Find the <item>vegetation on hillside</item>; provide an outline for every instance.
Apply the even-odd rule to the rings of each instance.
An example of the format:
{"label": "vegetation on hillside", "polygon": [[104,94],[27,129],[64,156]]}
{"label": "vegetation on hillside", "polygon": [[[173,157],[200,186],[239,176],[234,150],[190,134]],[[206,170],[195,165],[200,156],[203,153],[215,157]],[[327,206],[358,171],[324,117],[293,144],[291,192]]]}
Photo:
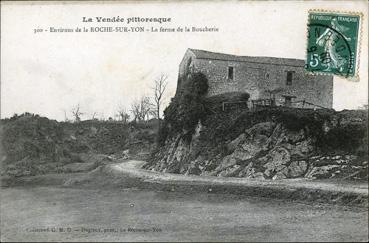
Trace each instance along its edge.
{"label": "vegetation on hillside", "polygon": [[124,150],[129,150],[131,154],[148,154],[155,144],[155,140],[157,135],[157,121],[139,123],[133,122],[129,123],[93,120],[83,121],[73,123],[67,122],[60,122],[28,113],[20,115],[16,115],[11,118],[2,120],[0,127],[2,135],[1,143],[4,155],[2,159],[3,174],[9,168],[17,169],[17,174],[22,174],[25,170],[29,175],[52,172],[58,172],[58,168],[71,163],[90,162],[83,159],[84,154],[104,154],[119,157]]}
{"label": "vegetation on hillside", "polygon": [[204,96],[208,89],[208,83],[207,79],[205,75],[201,73],[195,73],[190,75],[183,80],[181,80],[182,88],[172,100],[168,107],[164,111],[164,122],[159,132],[159,144],[162,145],[165,141],[167,137],[178,132],[187,131],[185,132],[191,134],[194,130],[199,120],[203,119],[206,115],[206,110],[204,104]]}

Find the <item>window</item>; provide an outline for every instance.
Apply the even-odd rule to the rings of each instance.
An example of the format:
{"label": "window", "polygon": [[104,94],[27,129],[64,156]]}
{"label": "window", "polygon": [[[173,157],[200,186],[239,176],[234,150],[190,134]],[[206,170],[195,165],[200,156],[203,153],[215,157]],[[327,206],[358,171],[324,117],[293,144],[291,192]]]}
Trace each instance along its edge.
{"label": "window", "polygon": [[234,78],[234,68],[232,67],[228,67],[228,79],[233,80]]}
{"label": "window", "polygon": [[286,106],[290,107],[292,102],[292,97],[285,97],[285,106]]}
{"label": "window", "polygon": [[293,72],[292,71],[288,71],[287,74],[286,85],[292,85]]}

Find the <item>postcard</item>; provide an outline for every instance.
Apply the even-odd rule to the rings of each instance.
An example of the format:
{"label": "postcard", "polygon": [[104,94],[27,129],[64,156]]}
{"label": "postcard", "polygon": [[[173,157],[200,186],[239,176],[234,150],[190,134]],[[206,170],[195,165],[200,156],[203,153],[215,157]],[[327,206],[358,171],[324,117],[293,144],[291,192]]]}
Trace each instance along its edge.
{"label": "postcard", "polygon": [[1,193],[1,242],[124,242],[158,241],[179,242],[245,242],[368,241],[368,1],[228,1],[1,1],[1,121],[0,125]]}

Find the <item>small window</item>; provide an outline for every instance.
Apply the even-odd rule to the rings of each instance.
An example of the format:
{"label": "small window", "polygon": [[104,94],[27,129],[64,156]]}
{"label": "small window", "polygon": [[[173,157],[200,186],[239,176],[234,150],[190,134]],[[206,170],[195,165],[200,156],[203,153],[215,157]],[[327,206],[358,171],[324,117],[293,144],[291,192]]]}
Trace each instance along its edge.
{"label": "small window", "polygon": [[291,106],[292,101],[292,97],[285,97],[285,106]]}
{"label": "small window", "polygon": [[232,67],[228,67],[228,79],[233,80],[234,78],[234,68]]}
{"label": "small window", "polygon": [[292,71],[288,71],[287,74],[286,85],[292,85],[293,73]]}

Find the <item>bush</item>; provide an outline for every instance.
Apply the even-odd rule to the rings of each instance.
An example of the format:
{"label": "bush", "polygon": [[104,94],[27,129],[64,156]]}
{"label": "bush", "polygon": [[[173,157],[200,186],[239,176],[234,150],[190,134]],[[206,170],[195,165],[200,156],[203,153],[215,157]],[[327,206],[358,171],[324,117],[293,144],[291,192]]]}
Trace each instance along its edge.
{"label": "bush", "polygon": [[323,150],[337,150],[346,151],[352,153],[360,153],[362,149],[362,145],[366,145],[366,152],[367,150],[367,128],[359,124],[348,124],[345,126],[335,127],[327,132],[325,135],[320,137],[318,141],[318,146]]}
{"label": "bush", "polygon": [[208,98],[206,98],[206,102],[210,104],[220,104],[223,102],[235,102],[248,101],[248,100],[250,96],[248,93],[244,92],[228,92],[226,93],[220,94],[212,96]]}
{"label": "bush", "polygon": [[201,73],[196,73],[189,75],[185,80],[181,80],[182,86],[181,84],[182,89],[178,91],[178,92],[169,105],[164,111],[164,122],[159,132],[159,144],[163,144],[168,136],[177,132],[180,132],[184,130],[190,133],[193,132],[199,120],[203,119],[206,115],[206,110],[204,104],[204,96],[207,92],[208,88],[208,83],[207,79],[205,75]]}
{"label": "bush", "polygon": [[55,121],[42,117],[37,116],[29,113],[26,113],[19,116],[14,116],[4,124],[3,129],[2,145],[7,156],[6,161],[17,161],[26,157],[33,158],[54,158],[58,152],[57,146],[61,139],[62,139],[63,133],[62,127]]}

